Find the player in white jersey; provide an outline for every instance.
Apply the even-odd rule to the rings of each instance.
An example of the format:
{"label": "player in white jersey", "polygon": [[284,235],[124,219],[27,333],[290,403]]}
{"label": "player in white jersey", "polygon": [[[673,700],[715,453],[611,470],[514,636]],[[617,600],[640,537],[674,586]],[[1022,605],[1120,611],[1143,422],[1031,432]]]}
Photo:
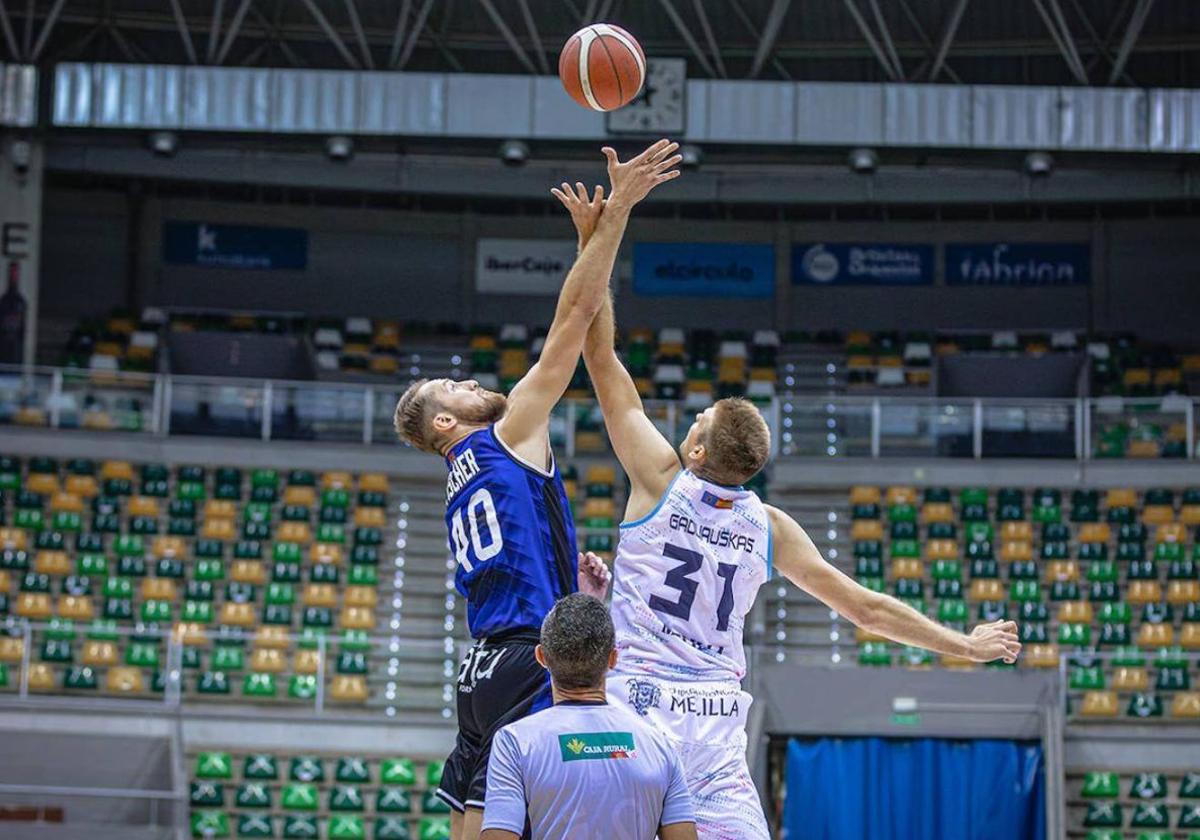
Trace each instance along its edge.
{"label": "player in white jersey", "polygon": [[[742,629],[759,588],[775,570],[858,625],[891,640],[977,661],[1015,660],[1021,650],[1014,621],[979,624],[969,636],[940,625],[895,598],[866,589],[825,560],[802,528],[790,517],[741,487],[767,462],[771,433],[757,408],[743,400],[725,398],[698,415],[677,453],[645,414],[635,384],[614,350],[614,325],[611,299],[593,321],[583,355],[598,396],[612,445],[629,478],[631,488],[614,567],[613,613],[619,654],[617,669],[608,679],[610,702],[625,704],[657,726],[674,743],[683,762],[696,812],[700,840],[764,840],[770,835],[747,765],[745,723],[752,698],[740,689],[745,670]],[[597,212],[581,203],[567,204],[584,240],[594,225]]]}

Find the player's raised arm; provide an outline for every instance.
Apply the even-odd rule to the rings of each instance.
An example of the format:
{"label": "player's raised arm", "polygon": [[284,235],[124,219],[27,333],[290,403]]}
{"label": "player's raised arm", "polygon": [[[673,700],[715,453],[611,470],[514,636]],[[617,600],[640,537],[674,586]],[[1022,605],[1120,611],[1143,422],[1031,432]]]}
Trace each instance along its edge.
{"label": "player's raised arm", "polygon": [[514,388],[508,399],[508,410],[496,427],[504,442],[520,454],[535,461],[545,461],[546,435],[550,412],[567,388],[579,359],[588,327],[602,306],[618,249],[632,208],[656,186],[678,176],[677,144],[660,140],[629,161],[621,164],[612,148],[603,149],[608,161],[611,192],[596,228],[565,280],[540,359]]}
{"label": "player's raised arm", "polygon": [[613,303],[610,294],[589,329],[584,349],[584,359],[600,404],[609,438],[616,454],[631,482],[630,510],[635,512],[650,509],[661,496],[672,478],[681,468],[678,454],[645,413],[643,404],[633,379],[615,351],[615,327]]}
{"label": "player's raised arm", "polygon": [[1021,649],[1014,621],[1000,621],[979,625],[968,635],[938,624],[896,598],[867,589],[826,561],[807,534],[791,517],[774,507],[767,506],[774,544],[774,567],[788,579],[844,616],[857,626],[897,642],[980,662],[1002,659],[1007,662],[1014,662]]}

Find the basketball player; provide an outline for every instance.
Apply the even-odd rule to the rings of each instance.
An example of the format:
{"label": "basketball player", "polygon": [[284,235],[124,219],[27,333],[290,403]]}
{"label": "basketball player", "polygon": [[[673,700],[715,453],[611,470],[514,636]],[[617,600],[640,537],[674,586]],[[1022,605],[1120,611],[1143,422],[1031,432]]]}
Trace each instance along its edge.
{"label": "basketball player", "polygon": [[[1021,648],[1013,621],[979,625],[969,636],[940,625],[895,598],[868,590],[826,562],[804,530],[789,516],[740,486],[765,466],[769,450],[769,429],[756,407],[742,399],[724,399],[697,415],[677,453],[645,414],[635,384],[615,352],[612,302],[607,299],[588,335],[584,358],[601,405],[611,443],[632,484],[614,564],[613,612],[620,658],[608,682],[610,702],[627,705],[661,729],[678,749],[693,797],[700,840],[767,840],[767,824],[747,766],[745,724],[752,698],[740,688],[746,669],[743,645],[743,627],[758,590],[774,569],[860,627],[895,641],[977,661],[1015,661]],[[608,212],[574,202],[571,215],[587,230],[591,214]]]}
{"label": "basketball player", "polygon": [[[457,699],[459,732],[437,793],[452,809],[453,840],[477,840],[480,831],[492,737],[501,726],[551,705],[550,680],[533,655],[542,621],[558,599],[576,590],[578,570],[574,527],[567,497],[549,444],[549,415],[573,377],[589,325],[603,304],[617,251],[632,208],[658,185],[678,176],[677,144],[662,139],[624,164],[606,147],[610,185],[607,207],[565,280],[540,359],[507,396],[480,388],[476,381],[426,380],[416,382],[401,396],[394,414],[398,435],[418,449],[445,457],[448,466],[446,522],[456,562],[456,588],[467,600],[467,621],[475,643],[460,666]],[[584,563],[585,591],[603,596],[607,582],[603,565],[594,560]],[[599,186],[590,201],[582,185],[563,184],[555,196],[600,207],[606,201]]]}

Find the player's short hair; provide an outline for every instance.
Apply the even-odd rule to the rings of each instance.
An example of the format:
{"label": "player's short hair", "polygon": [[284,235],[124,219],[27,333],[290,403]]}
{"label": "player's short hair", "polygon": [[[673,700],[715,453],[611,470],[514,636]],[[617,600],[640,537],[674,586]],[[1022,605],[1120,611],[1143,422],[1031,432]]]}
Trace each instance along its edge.
{"label": "player's short hair", "polygon": [[731,486],[744,484],[764,467],[769,457],[770,443],[770,431],[758,408],[753,403],[741,398],[725,398],[715,403],[713,415],[703,435],[702,441],[706,450],[704,469],[705,477],[717,483]]}
{"label": "player's short hair", "polygon": [[604,603],[592,596],[581,593],[575,593],[560,599],[542,622],[540,642],[545,660],[555,685],[562,689],[587,689],[601,686],[608,668],[609,657],[615,645],[615,631],[609,611]]}
{"label": "player's short hair", "polygon": [[413,382],[401,396],[396,406],[394,417],[394,426],[399,438],[419,450],[436,454],[438,450],[434,444],[430,419],[437,402],[426,394],[421,394],[421,389],[429,380],[424,377]]}

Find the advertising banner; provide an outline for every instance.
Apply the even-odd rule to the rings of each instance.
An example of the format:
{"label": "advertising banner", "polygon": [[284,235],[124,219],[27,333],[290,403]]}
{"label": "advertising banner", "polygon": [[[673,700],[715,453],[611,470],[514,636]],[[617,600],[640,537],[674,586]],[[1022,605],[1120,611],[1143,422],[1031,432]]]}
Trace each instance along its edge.
{"label": "advertising banner", "polygon": [[981,243],[950,243],[945,246],[946,284],[951,285],[1040,286],[1089,285],[1091,278],[1091,262],[1090,243],[995,242]]}
{"label": "advertising banner", "polygon": [[932,244],[839,242],[835,243],[798,243],[793,246],[792,259],[792,280],[794,284],[837,285],[928,285],[933,283],[935,271],[935,249]]}
{"label": "advertising banner", "polygon": [[217,224],[186,221],[166,221],[163,228],[163,260],[168,264],[237,269],[276,270],[303,270],[307,267],[308,247],[308,233],[302,229]]}
{"label": "advertising banner", "polygon": [[576,242],[566,240],[486,238],[477,240],[476,257],[476,290],[483,293],[508,294],[557,295],[568,272],[576,257]]}
{"label": "advertising banner", "polygon": [[672,295],[700,297],[765,298],[773,296],[775,281],[775,253],[773,245],[724,243],[638,243],[634,245],[633,276],[635,293],[643,295]]}

